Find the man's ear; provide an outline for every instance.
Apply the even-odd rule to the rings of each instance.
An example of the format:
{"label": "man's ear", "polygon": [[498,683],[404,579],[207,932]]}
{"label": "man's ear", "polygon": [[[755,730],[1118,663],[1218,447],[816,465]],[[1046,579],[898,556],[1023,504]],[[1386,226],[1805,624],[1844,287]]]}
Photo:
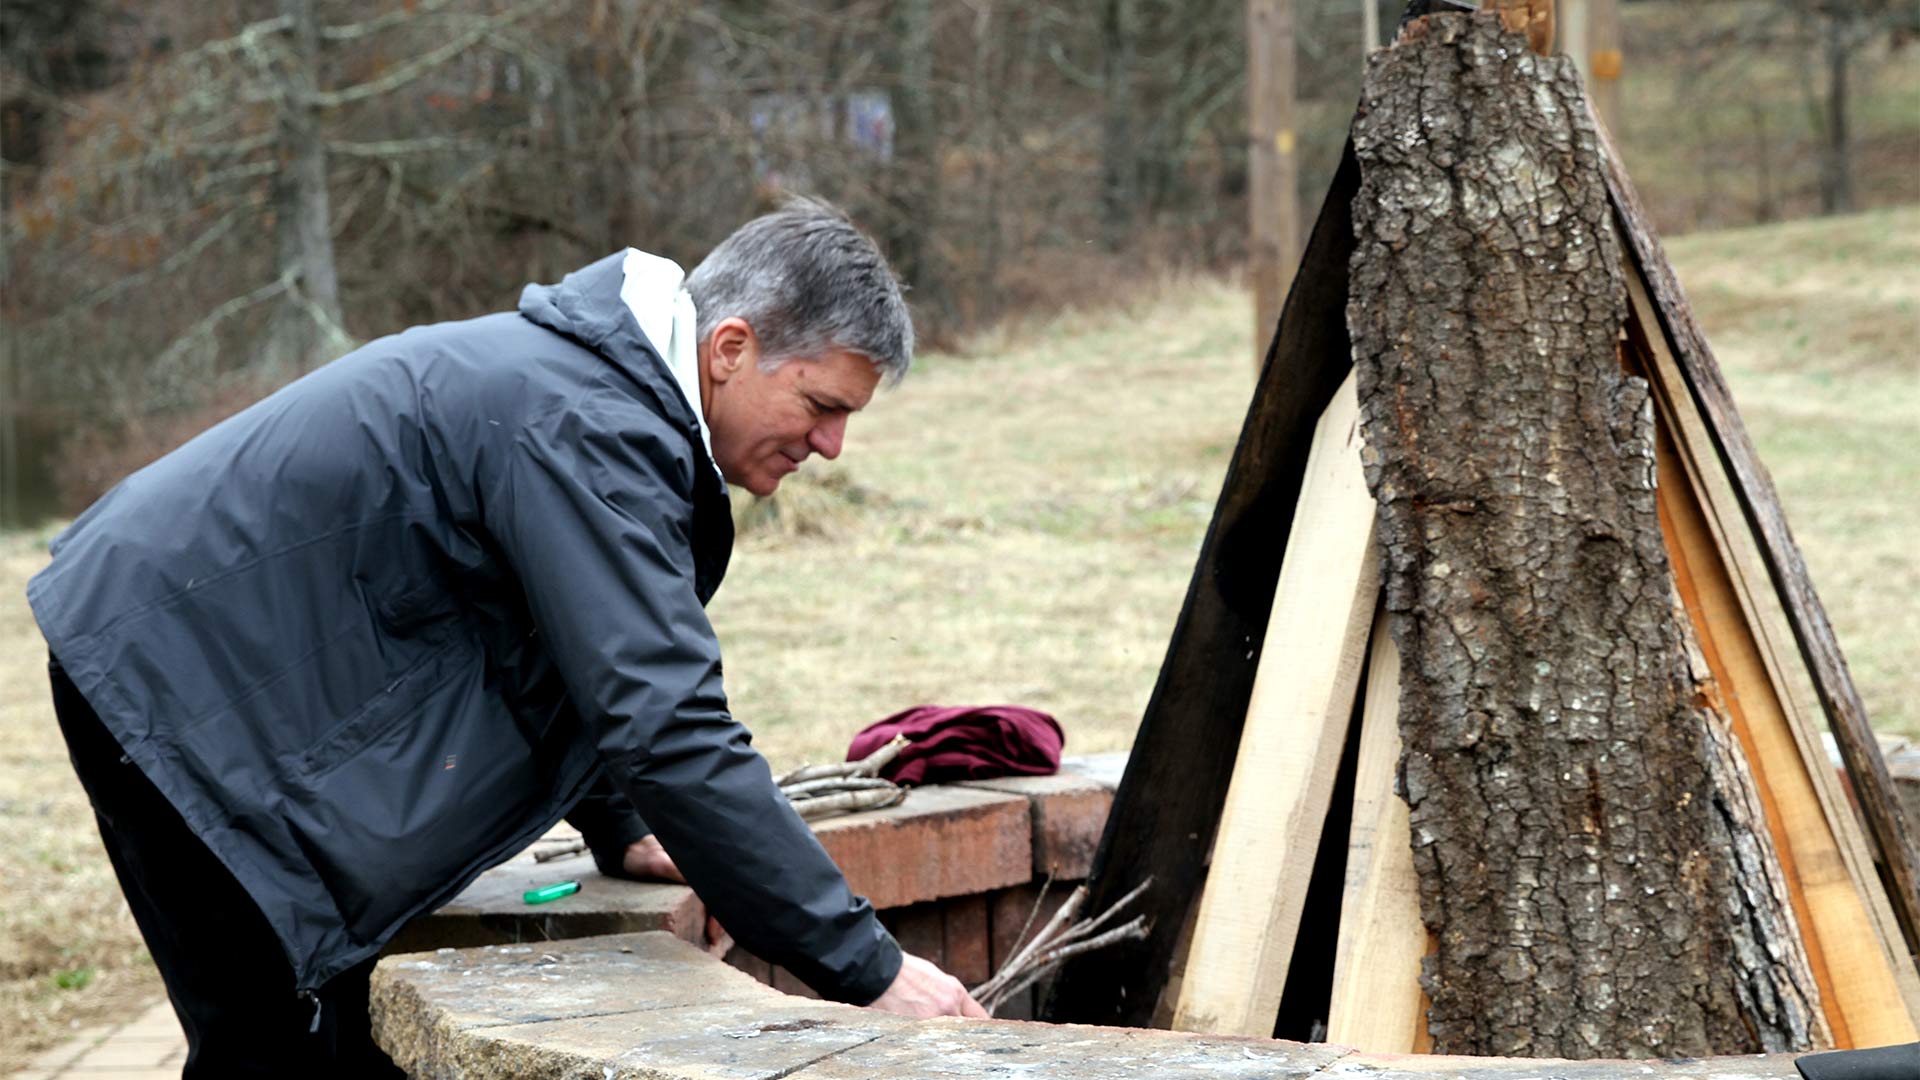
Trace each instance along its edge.
{"label": "man's ear", "polygon": [[706,359],[707,372],[713,383],[725,383],[744,368],[756,365],[760,356],[757,337],[748,323],[742,318],[735,316],[726,318],[716,325],[710,336]]}

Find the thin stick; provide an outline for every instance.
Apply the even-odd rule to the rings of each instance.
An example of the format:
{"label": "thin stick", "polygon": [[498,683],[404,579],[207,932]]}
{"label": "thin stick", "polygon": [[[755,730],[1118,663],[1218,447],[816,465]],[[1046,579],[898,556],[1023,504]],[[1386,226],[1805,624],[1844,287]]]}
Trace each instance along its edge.
{"label": "thin stick", "polygon": [[1043,882],[1038,895],[1031,907],[1024,923],[1012,946],[1012,951],[1018,953],[1027,942],[1027,935],[1033,928],[1048,893],[1054,882],[1054,877],[1050,872]]}
{"label": "thin stick", "polygon": [[534,861],[542,863],[581,853],[588,850],[586,843],[582,840],[565,841],[559,846],[548,848],[534,852]]}
{"label": "thin stick", "polygon": [[1002,968],[1000,972],[975,989],[974,997],[992,996],[1014,979],[1025,966],[1029,958],[1044,945],[1051,942],[1071,921],[1087,894],[1086,886],[1082,885],[1076,888],[1035,938],[1018,952]]}
{"label": "thin stick", "polygon": [[800,782],[781,786],[780,790],[791,800],[797,801],[839,791],[886,789],[897,789],[897,785],[886,779],[857,777],[834,777]]}
{"label": "thin stick", "polygon": [[1123,925],[1101,932],[1097,932],[1146,891],[1153,881],[1150,877],[1094,918],[1072,922],[1088,893],[1084,885],[1076,888],[1042,930],[1022,946],[1046,894],[1044,887],[1016,941],[1015,953],[994,976],[971,991],[978,1002],[992,1014],[1012,996],[1057,970],[1066,959],[1123,941],[1145,939],[1151,924],[1145,915],[1136,916]]}
{"label": "thin stick", "polygon": [[879,809],[895,805],[905,799],[907,789],[895,787],[890,790],[878,789],[851,791],[800,800],[792,804],[802,818],[808,820],[871,809]]}
{"label": "thin stick", "polygon": [[905,736],[895,736],[895,738],[859,761],[803,766],[781,776],[777,781],[777,785],[783,787],[809,781],[838,777],[867,777],[877,775],[880,769],[893,760],[909,743]]}

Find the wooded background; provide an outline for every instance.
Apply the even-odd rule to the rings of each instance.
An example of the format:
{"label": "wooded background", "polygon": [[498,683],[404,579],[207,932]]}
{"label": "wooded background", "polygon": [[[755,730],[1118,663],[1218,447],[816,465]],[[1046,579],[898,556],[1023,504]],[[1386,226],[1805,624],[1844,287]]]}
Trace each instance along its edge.
{"label": "wooded background", "polygon": [[[691,264],[740,222],[793,190],[832,198],[879,238],[906,279],[924,338],[952,346],[986,325],[1149,288],[1171,270],[1237,270],[1248,251],[1248,4],[1242,0],[1086,0],[1080,3],[782,0],[685,4],[646,0],[0,0],[0,319],[0,526],[75,510],[127,471],[274,386],[362,341],[411,325],[506,308],[527,280],[548,280],[629,243]],[[1910,39],[1920,34],[1920,0],[1641,0],[1618,5],[1623,56],[1617,135],[1664,231],[1920,200],[1920,112]],[[1398,0],[1294,0],[1292,63],[1274,76],[1292,90],[1296,200],[1311,213],[1332,171],[1358,89],[1366,33],[1391,33]]]}

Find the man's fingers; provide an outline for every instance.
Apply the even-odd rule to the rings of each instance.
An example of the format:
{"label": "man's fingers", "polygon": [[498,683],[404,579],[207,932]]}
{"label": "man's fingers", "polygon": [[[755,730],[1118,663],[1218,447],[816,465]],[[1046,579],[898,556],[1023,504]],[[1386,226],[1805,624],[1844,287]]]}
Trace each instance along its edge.
{"label": "man's fingers", "polygon": [[623,858],[624,868],[628,874],[646,880],[656,880],[685,883],[683,876],[656,837],[650,835],[630,844]]}
{"label": "man's fingers", "polygon": [[724,958],[735,942],[716,918],[708,916],[706,923],[707,950],[710,954]]}
{"label": "man's fingers", "polygon": [[991,1016],[972,996],[963,991],[960,1015],[966,1017],[987,1019]]}

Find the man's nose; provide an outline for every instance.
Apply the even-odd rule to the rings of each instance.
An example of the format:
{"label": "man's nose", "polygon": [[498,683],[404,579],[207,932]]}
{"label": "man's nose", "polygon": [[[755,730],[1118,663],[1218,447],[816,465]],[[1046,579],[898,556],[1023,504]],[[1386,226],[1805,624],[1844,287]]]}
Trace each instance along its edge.
{"label": "man's nose", "polygon": [[808,443],[812,450],[828,460],[836,459],[842,450],[848,417],[843,414],[825,418],[809,432]]}

